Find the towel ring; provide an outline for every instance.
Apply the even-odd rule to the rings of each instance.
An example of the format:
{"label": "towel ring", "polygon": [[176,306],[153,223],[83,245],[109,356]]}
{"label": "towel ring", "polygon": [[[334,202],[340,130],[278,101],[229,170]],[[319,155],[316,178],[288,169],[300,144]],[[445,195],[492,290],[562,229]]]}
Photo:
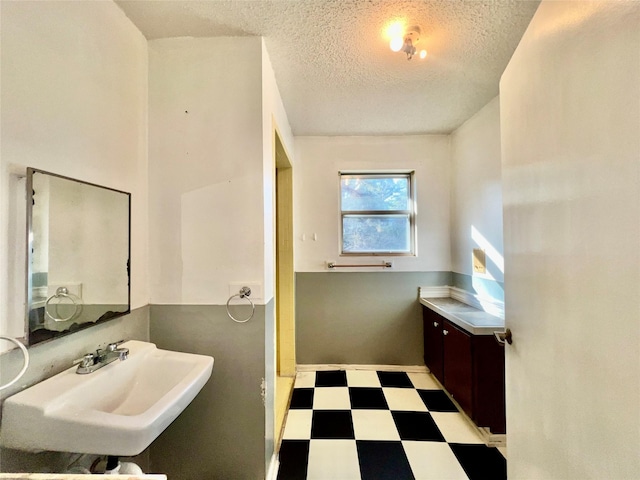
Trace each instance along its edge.
{"label": "towel ring", "polygon": [[[56,291],[56,293],[48,298],[45,303],[45,312],[47,316],[56,322],[63,322],[67,321],[71,319],[75,316],[78,311],[78,304],[75,300],[72,295],[70,295],[66,287],[59,287]],[[69,298],[74,306],[74,311],[70,316],[62,318],[51,315],[48,308],[51,300],[54,298],[60,298],[62,297]]]}
{"label": "towel ring", "polygon": [[13,343],[18,347],[19,347],[23,355],[23,367],[19,372],[12,380],[5,384],[0,386],[0,390],[4,389],[12,385],[16,382],[23,376],[27,369],[29,364],[29,354],[26,348],[23,343],[14,338],[5,336],[0,336],[0,339],[6,340]]}
{"label": "towel ring", "polygon": [[[249,297],[251,293],[251,289],[247,286],[243,286],[238,293],[231,296],[228,300],[226,304],[227,314],[234,322],[239,323],[244,323],[250,320],[253,316],[255,312],[255,306]],[[250,304],[252,308],[251,314],[245,319],[239,320],[234,317],[229,310],[229,303],[234,297],[245,298]]]}

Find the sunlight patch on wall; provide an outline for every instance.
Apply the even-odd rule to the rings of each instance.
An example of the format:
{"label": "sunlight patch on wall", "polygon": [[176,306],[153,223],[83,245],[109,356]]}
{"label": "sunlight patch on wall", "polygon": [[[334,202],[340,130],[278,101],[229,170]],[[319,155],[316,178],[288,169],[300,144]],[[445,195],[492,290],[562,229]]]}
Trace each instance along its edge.
{"label": "sunlight patch on wall", "polygon": [[[475,226],[471,226],[471,238],[479,248],[484,252],[486,269],[484,273],[478,273],[474,272],[471,279],[473,290],[481,297],[493,298],[504,301],[504,288],[500,282],[496,277],[501,278],[504,273],[504,257],[491,243]],[[501,290],[498,293],[497,289]]]}
{"label": "sunlight patch on wall", "polygon": [[[478,246],[485,251],[486,257],[492,261],[502,274],[504,271],[504,259],[502,254],[473,226],[471,226],[471,236]],[[490,275],[488,271],[486,275]]]}

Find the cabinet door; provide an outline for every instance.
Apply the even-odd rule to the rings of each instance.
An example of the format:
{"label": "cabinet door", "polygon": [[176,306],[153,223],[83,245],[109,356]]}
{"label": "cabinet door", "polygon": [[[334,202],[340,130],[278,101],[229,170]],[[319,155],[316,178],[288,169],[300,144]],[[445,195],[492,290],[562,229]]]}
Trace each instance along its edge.
{"label": "cabinet door", "polygon": [[436,378],[442,383],[444,383],[443,366],[443,347],[442,338],[443,318],[433,311],[428,308],[423,306],[424,342],[424,356],[425,364]]}
{"label": "cabinet door", "polygon": [[444,386],[469,416],[474,419],[473,410],[472,351],[472,336],[445,320],[443,330],[444,370]]}
{"label": "cabinet door", "polygon": [[474,373],[474,420],[479,427],[489,427],[492,433],[506,433],[505,416],[505,381],[504,346],[499,345],[492,336],[474,336]]}

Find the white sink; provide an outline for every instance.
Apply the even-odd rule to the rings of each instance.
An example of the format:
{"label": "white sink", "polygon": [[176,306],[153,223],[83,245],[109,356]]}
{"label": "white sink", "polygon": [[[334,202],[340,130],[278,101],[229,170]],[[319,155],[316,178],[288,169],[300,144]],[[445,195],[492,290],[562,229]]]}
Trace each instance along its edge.
{"label": "white sink", "polygon": [[211,376],[213,365],[213,357],[157,349],[153,343],[130,341],[121,346],[129,349],[129,359],[113,362],[90,374],[79,375],[73,367],[6,399],[4,403],[0,428],[0,445],[10,448],[33,451],[47,450],[120,456],[132,456],[141,453],[191,402]]}

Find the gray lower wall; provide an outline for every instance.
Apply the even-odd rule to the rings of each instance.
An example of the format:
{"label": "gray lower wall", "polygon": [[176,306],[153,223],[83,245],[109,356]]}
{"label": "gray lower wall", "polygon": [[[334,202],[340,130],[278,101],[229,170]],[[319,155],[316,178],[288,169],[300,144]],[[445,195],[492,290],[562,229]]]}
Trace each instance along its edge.
{"label": "gray lower wall", "polygon": [[[136,309],[130,315],[30,348],[31,365],[22,380],[12,387],[0,392],[1,399],[67,369],[75,359],[100,346],[123,339],[134,339],[156,343],[159,348],[210,355],[215,358],[212,377],[191,404],[144,453],[133,459],[146,472],[166,473],[171,480],[259,479],[264,477],[274,449],[275,335],[274,304],[272,300],[267,306],[256,306],[255,316],[246,324],[236,324],[227,316],[225,306],[197,306],[155,305]],[[43,452],[36,454],[0,448],[0,472],[63,472],[75,455],[57,452]],[[8,379],[22,367],[22,355],[16,350],[0,356],[0,378]]]}
{"label": "gray lower wall", "polygon": [[[30,364],[24,376],[15,384],[0,392],[0,403],[7,397],[71,367],[73,361],[94,350],[99,347],[103,348],[109,343],[125,339],[149,341],[149,307],[145,306],[134,310],[129,314],[72,334],[40,344],[29,348]],[[0,448],[0,472],[42,472],[51,473],[62,472],[68,465],[72,455],[58,452],[42,452],[36,454],[8,449]],[[22,367],[22,354],[16,349],[0,356],[0,378],[4,382],[13,377]],[[137,462],[144,465],[144,455]]]}
{"label": "gray lower wall", "polygon": [[264,400],[265,408],[265,469],[268,470],[275,448],[275,400],[276,378],[276,332],[275,309],[275,301],[272,299],[265,307],[265,357],[264,361],[265,373],[265,396]]}
{"label": "gray lower wall", "polygon": [[[264,477],[274,449],[275,333],[274,305],[273,301],[264,306],[256,306],[255,316],[246,324],[236,324],[227,317],[225,306],[155,305],[136,309],[130,315],[30,348],[31,364],[24,378],[11,388],[0,392],[0,400],[66,369],[86,352],[120,339],[136,339],[156,343],[159,348],[210,355],[215,358],[212,377],[192,403],[143,454],[135,459],[148,472],[166,473],[171,480],[259,479]],[[423,336],[418,294],[418,286],[452,285],[471,291],[477,291],[470,276],[449,272],[322,272],[296,274],[296,343],[298,364],[324,364],[329,363],[423,365]],[[54,452],[35,454],[0,448],[0,472],[60,472],[69,464],[70,455]],[[22,357],[17,350],[0,356],[0,378],[8,379],[21,368]],[[500,282],[483,281],[481,287],[498,299],[504,288]]]}
{"label": "gray lower wall", "polygon": [[265,406],[262,395],[262,385],[265,374],[265,340],[267,323],[273,323],[273,313],[268,314],[269,322],[265,321],[265,310],[273,312],[272,302],[270,307],[257,305],[254,316],[249,322],[241,324],[234,323],[227,315],[225,306],[195,305],[151,305],[150,340],[160,348],[209,355],[214,357],[213,373],[210,379],[193,401],[184,411],[155,441],[150,448],[151,472],[165,473],[171,480],[259,479],[265,477]]}
{"label": "gray lower wall", "polygon": [[451,272],[328,272],[306,273],[298,272],[296,276],[296,355],[298,364],[325,364],[329,363],[360,364],[423,365],[423,331],[418,294],[418,286],[451,285]]}

